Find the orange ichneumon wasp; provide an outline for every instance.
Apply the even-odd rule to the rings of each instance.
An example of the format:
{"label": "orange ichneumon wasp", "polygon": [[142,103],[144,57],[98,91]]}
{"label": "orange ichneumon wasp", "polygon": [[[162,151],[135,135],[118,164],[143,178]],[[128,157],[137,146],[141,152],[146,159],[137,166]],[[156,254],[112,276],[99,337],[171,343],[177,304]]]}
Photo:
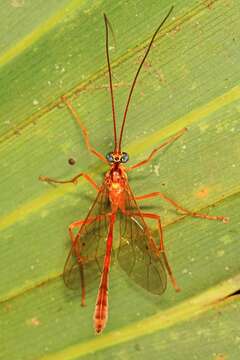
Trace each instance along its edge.
{"label": "orange ichneumon wasp", "polygon": [[[147,57],[156,36],[172,12],[172,7],[154,33],[134,77],[127,99],[119,136],[117,137],[115,107],[113,91],[112,75],[109,52],[109,35],[110,23],[104,13],[104,17],[106,36],[106,55],[107,61],[112,110],[114,142],[114,150],[104,156],[90,144],[88,133],[70,100],[65,97],[63,99],[68,109],[80,126],[87,149],[99,159],[110,167],[105,176],[102,185],[98,186],[92,178],[86,173],[81,172],[70,180],[57,180],[44,176],[38,177],[42,181],[60,184],[72,183],[76,184],[81,176],[98,192],[96,198],[85,220],[79,220],[72,223],[69,227],[69,233],[72,245],[65,264],[63,276],[65,284],[71,288],[81,287],[81,303],[85,306],[85,279],[94,273],[99,275],[100,281],[93,320],[96,333],[100,333],[106,325],[108,317],[108,297],[109,275],[115,223],[119,222],[119,243],[117,249],[117,257],[120,267],[140,286],[154,294],[160,295],[165,291],[167,282],[167,273],[175,290],[180,291],[167,258],[164,246],[162,225],[160,216],[154,213],[142,212],[137,201],[157,197],[166,201],[186,215],[211,220],[219,220],[226,223],[228,218],[221,216],[213,216],[189,211],[170,198],[159,192],[154,192],[140,196],[134,196],[128,182],[127,173],[151,161],[160,149],[176,141],[188,129],[184,128],[154,149],[146,159],[129,167],[124,166],[129,159],[128,153],[122,151],[122,138],[129,106],[135,85],[141,69]],[[152,233],[145,220],[152,219],[156,221],[158,233],[158,242],[153,238]],[[74,235],[74,229],[78,230]],[[70,158],[69,163],[73,162]]]}

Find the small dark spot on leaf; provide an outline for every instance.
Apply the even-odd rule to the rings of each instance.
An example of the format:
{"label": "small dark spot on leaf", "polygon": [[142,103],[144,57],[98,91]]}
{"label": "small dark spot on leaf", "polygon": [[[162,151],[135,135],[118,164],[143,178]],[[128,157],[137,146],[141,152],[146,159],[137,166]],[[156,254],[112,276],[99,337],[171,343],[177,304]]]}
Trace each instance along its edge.
{"label": "small dark spot on leaf", "polygon": [[69,158],[68,161],[69,165],[74,165],[76,162],[76,160],[72,158]]}

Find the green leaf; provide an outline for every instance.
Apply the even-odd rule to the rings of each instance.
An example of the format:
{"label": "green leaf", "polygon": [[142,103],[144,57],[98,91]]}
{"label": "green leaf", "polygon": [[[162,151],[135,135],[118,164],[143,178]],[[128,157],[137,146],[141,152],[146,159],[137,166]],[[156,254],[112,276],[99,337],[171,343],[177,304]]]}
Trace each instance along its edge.
{"label": "green leaf", "polygon": [[[0,249],[1,344],[0,357],[4,359],[51,359],[107,358],[198,359],[236,359],[239,349],[238,322],[239,296],[228,297],[240,289],[239,258],[239,134],[240,89],[239,82],[239,23],[240,9],[237,1],[204,1],[182,0],[175,1],[174,13],[167,22],[156,40],[139,78],[129,110],[123,142],[123,150],[129,152],[131,165],[146,158],[154,148],[185,126],[189,131],[177,141],[157,155],[149,164],[129,174],[129,181],[134,193],[140,195],[159,190],[188,209],[214,215],[224,215],[230,218],[229,224],[181,216],[173,207],[158,198],[142,202],[142,208],[160,215],[164,225],[165,247],[175,276],[183,291],[176,294],[170,285],[162,297],[156,297],[139,288],[114,264],[111,270],[109,295],[110,311],[107,327],[101,336],[95,337],[92,322],[98,283],[88,284],[87,308],[80,308],[80,294],[64,287],[61,276],[65,259],[69,250],[68,225],[78,219],[84,219],[96,195],[91,187],[82,179],[78,185],[51,186],[37,181],[40,174],[59,179],[68,179],[81,171],[87,172],[100,184],[107,169],[86,149],[80,129],[61,99],[63,95],[70,99],[87,129],[92,143],[103,155],[113,149],[111,109],[105,53],[105,31],[102,13],[106,12],[114,30],[116,45],[111,38],[110,48],[118,127],[120,126],[127,97],[131,83],[152,34],[170,8],[169,1],[93,1],[68,0],[36,1],[12,0],[1,4],[0,76],[1,80],[0,125],[1,186]],[[71,167],[68,163],[69,158],[76,159],[76,165]],[[156,225],[150,221],[149,226],[154,230]]]}

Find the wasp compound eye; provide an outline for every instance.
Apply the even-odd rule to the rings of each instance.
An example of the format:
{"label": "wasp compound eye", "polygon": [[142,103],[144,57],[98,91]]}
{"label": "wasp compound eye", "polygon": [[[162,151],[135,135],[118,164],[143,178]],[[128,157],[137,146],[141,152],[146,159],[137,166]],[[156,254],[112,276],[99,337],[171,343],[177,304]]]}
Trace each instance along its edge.
{"label": "wasp compound eye", "polygon": [[106,156],[106,159],[110,162],[114,162],[114,159],[112,153],[108,153]]}
{"label": "wasp compound eye", "polygon": [[129,159],[129,155],[125,152],[122,153],[121,161],[122,163],[126,163]]}

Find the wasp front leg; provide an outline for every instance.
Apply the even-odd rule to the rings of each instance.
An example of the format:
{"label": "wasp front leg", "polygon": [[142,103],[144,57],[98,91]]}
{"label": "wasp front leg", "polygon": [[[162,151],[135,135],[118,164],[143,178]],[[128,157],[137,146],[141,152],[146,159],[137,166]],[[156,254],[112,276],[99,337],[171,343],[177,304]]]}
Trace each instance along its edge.
{"label": "wasp front leg", "polygon": [[45,176],[39,176],[39,180],[44,182],[51,183],[62,184],[66,184],[71,183],[76,185],[78,181],[79,178],[82,177],[90,183],[95,189],[95,190],[99,191],[100,189],[93,179],[87,174],[85,173],[79,173],[79,174],[75,176],[71,179],[67,180],[59,180],[55,179]]}

